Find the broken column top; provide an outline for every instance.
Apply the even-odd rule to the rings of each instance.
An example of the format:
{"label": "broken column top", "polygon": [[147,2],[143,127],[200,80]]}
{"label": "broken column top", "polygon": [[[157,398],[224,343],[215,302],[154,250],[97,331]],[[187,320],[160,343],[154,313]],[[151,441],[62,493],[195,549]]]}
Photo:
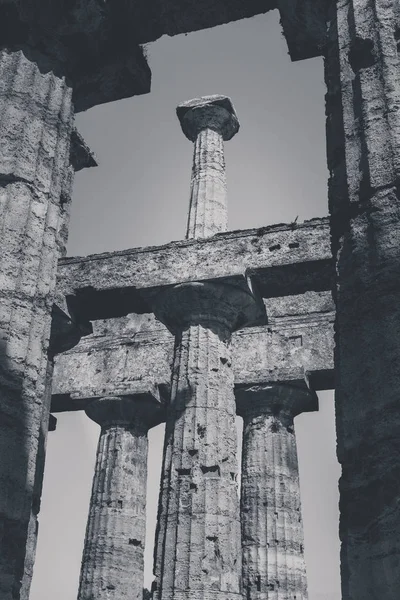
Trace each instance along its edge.
{"label": "broken column top", "polygon": [[195,141],[199,132],[206,128],[214,130],[221,134],[224,140],[230,140],[237,132],[239,128],[239,123],[235,109],[230,98],[223,95],[209,95],[187,101],[178,105],[176,110],[183,132],[189,140]]}

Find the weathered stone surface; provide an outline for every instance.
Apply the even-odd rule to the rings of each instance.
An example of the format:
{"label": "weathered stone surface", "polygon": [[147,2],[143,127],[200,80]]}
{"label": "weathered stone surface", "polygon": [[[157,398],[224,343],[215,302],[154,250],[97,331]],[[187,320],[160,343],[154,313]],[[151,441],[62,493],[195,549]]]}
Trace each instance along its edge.
{"label": "weathered stone surface", "polygon": [[[55,430],[57,419],[50,413],[52,382],[54,367],[54,356],[75,346],[83,336],[92,333],[91,323],[77,323],[54,302],[51,313],[51,324],[50,337],[47,351],[48,359],[46,379],[46,390],[43,399],[42,416],[38,450],[36,460],[34,494],[27,541],[24,571],[21,589],[21,600],[28,600],[34,565],[39,525],[38,518],[43,482],[47,440],[47,432]],[[57,236],[58,256],[65,256],[68,233],[69,218],[72,196],[72,188],[74,172],[87,167],[96,166],[95,158],[76,129],[73,129],[71,134],[70,155],[70,164],[66,170],[60,198],[60,213]],[[54,296],[55,302],[58,297]]]}
{"label": "weathered stone surface", "polygon": [[82,563],[78,600],[142,600],[146,517],[147,456],[148,446],[147,433],[151,423],[157,421],[158,399],[151,393],[146,400],[143,393],[138,396],[120,398],[116,397],[101,398],[90,403],[86,409],[88,416],[101,425],[101,430],[97,454]]}
{"label": "weathered stone surface", "polygon": [[94,152],[92,152],[81,135],[76,128],[74,128],[71,135],[70,162],[75,172],[77,172],[85,168],[98,166],[97,158]]}
{"label": "weathered stone surface", "polygon": [[[94,333],[83,338],[76,347],[56,357],[53,384],[52,411],[84,409],[89,399],[106,395],[131,394],[139,381],[150,382],[169,390],[173,359],[174,343],[173,336],[152,314],[132,315],[126,317],[93,322]],[[330,292],[308,293],[298,296],[265,300],[268,322],[268,326],[244,328],[232,335],[232,363],[235,385],[254,383],[282,382],[293,383],[304,381],[304,377],[308,378],[313,389],[331,389],[333,385],[333,328],[334,314],[332,298]]]}
{"label": "weathered stone surface", "polygon": [[40,511],[46,453],[47,439],[47,435],[50,428],[51,385],[54,366],[53,360],[49,359],[47,363],[45,393],[42,399],[42,412],[37,453],[35,461],[35,472],[31,510],[26,542],[23,577],[21,583],[20,596],[20,600],[29,600],[30,588],[32,580],[34,567],[39,526],[38,516]]}
{"label": "weathered stone surface", "polygon": [[118,27],[110,12],[109,3],[105,3],[100,0],[54,3],[46,1],[38,2],[30,0],[11,0],[0,3],[0,47],[21,50],[45,72],[53,71],[57,75],[67,77],[73,91],[73,99],[76,112],[88,109],[95,105],[149,92],[151,75],[143,50],[125,27]]}
{"label": "weathered stone surface", "polygon": [[0,245],[0,291],[1,299],[0,322],[2,343],[0,441],[1,445],[0,488],[1,549],[0,562],[0,596],[6,600],[16,599],[20,597],[32,503],[35,497],[36,475],[36,459],[45,442],[43,432],[43,400],[45,396],[48,342],[50,333],[51,309],[54,299],[57,263],[57,238],[60,219],[60,197],[66,170],[69,162],[71,129],[73,124],[72,91],[65,81],[52,73],[43,73],[20,51],[0,50],[0,199],[2,226]]}
{"label": "weathered stone surface", "polygon": [[300,497],[300,488],[296,442],[293,418],[302,412],[317,410],[319,401],[310,390],[281,385],[244,387],[236,391],[238,412],[243,418],[242,476],[241,483],[241,513],[243,556],[243,595],[250,600],[285,600],[292,598],[307,600],[307,582],[304,555],[304,541]]}
{"label": "weathered stone surface", "polygon": [[[171,397],[166,414],[166,429],[154,561],[155,584],[154,591],[157,600],[226,600],[241,597],[240,564],[240,519],[237,491],[237,446],[235,420],[234,378],[231,356],[231,335],[236,329],[259,320],[266,312],[261,298],[254,294],[245,282],[240,285],[195,280],[191,281],[172,286],[161,291],[153,298],[152,305],[155,315],[175,336],[175,349],[171,385]],[[195,105],[200,112],[201,129],[215,127],[222,133],[221,113],[215,110],[214,100],[207,97],[187,103],[181,114],[183,128],[199,127],[199,121],[191,112]],[[203,217],[211,198],[198,194],[198,204],[189,221],[189,235],[198,236],[206,234]],[[232,126],[232,114],[223,106],[222,121]],[[207,220],[210,231],[217,225],[220,216],[217,211],[215,224],[211,213]]]}
{"label": "weathered stone surface", "polygon": [[400,68],[396,42],[398,38],[398,3],[390,0],[349,0],[331,4],[329,38],[325,61],[325,75],[328,91],[326,99],[330,205],[332,242],[337,274],[335,340],[337,452],[342,468],[340,487],[340,519],[342,594],[343,600],[395,600],[400,586],[400,522],[398,509],[400,498],[400,411],[398,399],[400,376],[399,278],[400,266],[400,212],[398,186],[400,170]]}
{"label": "weathered stone surface", "polygon": [[250,275],[260,293],[265,297],[299,294],[311,290],[322,291],[331,289],[333,272],[328,219],[314,219],[298,225],[276,225],[264,228],[218,234],[211,238],[172,242],[164,246],[142,248],[82,257],[60,259],[58,277],[58,296],[67,297],[69,306],[84,320],[101,319],[122,316],[132,312],[151,312],[151,298],[161,287],[195,280],[199,281],[232,278],[233,283],[242,282],[244,273]]}
{"label": "weathered stone surface", "polygon": [[330,0],[277,0],[277,6],[280,12],[281,22],[285,38],[287,42],[290,56],[293,61],[302,60],[323,55],[327,39],[327,31],[328,9]]}
{"label": "weathered stone surface", "polygon": [[[47,1],[35,2],[31,0],[1,0],[0,5],[0,44],[4,47],[23,50],[33,61],[39,61],[42,69],[65,75],[72,84],[75,111],[78,112],[99,104],[150,92],[151,73],[140,45],[154,41],[164,35],[174,35],[211,27],[263,13],[276,8],[276,0],[203,0],[199,1],[175,0],[143,0],[133,2],[129,0],[116,0],[112,2],[97,0],[54,3]],[[307,0],[304,7],[304,2],[282,0],[280,8],[283,26],[293,60],[320,54],[320,19],[313,15],[323,15],[319,8],[321,0]]]}
{"label": "weathered stone surface", "polygon": [[191,189],[189,211],[186,239],[207,237],[227,230],[228,217],[227,202],[227,189],[224,152],[224,141],[232,138],[239,129],[239,124],[235,110],[230,99],[226,96],[214,95],[196,99],[180,104],[177,108],[177,115],[180,121],[182,129],[188,139],[194,142],[194,150],[191,183]]}
{"label": "weathered stone surface", "polygon": [[200,324],[187,327],[178,338],[172,380],[171,401],[167,411],[166,431],[155,554],[155,597],[161,600],[205,598],[240,598],[240,524],[237,488],[237,471],[235,413],[235,400],[233,390],[233,373],[229,348],[224,338],[229,337],[227,328],[220,322],[220,332]]}

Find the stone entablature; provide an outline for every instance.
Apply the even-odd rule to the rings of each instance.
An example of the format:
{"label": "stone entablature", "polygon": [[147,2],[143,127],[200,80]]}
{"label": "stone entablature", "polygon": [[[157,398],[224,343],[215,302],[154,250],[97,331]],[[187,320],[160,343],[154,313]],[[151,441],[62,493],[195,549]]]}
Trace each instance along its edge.
{"label": "stone entablature", "polygon": [[[122,318],[93,321],[94,333],[83,338],[77,346],[57,357],[53,381],[53,412],[84,409],[89,399],[105,395],[134,393],[139,381],[156,384],[164,390],[169,390],[174,346],[174,336],[151,314],[132,314]],[[244,328],[232,335],[233,366],[236,386],[252,383],[284,382],[294,384],[302,382],[306,376],[315,390],[329,389],[333,386],[334,308],[330,292],[309,292],[302,295],[265,300],[268,321],[268,325]]]}
{"label": "stone entablature", "polygon": [[161,246],[146,247],[80,257],[62,258],[59,263],[58,280],[58,295],[66,297],[68,305],[84,320],[103,319],[122,316],[131,313],[151,312],[151,300],[163,287],[191,281],[218,280],[228,280],[237,285],[249,275],[260,293],[264,298],[301,294],[308,291],[331,291],[334,273],[330,243],[328,218],[317,218],[297,224],[279,224],[256,229],[233,231],[217,234],[209,238],[177,241]]}

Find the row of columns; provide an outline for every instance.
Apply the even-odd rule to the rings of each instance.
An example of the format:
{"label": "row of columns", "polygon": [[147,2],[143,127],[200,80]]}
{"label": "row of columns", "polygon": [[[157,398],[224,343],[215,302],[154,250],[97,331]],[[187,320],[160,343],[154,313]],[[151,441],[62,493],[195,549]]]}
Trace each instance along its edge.
{"label": "row of columns", "polygon": [[[294,415],[316,408],[315,397],[307,390],[273,386],[238,391],[238,406],[244,422],[241,507],[239,500],[235,393],[231,354],[231,336],[234,331],[265,319],[265,307],[244,278],[224,281],[194,281],[165,288],[153,300],[153,312],[175,336],[175,352],[172,373],[171,397],[166,409],[166,427],[154,559],[153,597],[157,600],[238,600],[245,594],[248,600],[306,600],[307,592],[297,456],[293,423]],[[143,554],[144,550],[147,431],[148,426],[133,399],[97,399],[86,411],[101,427],[80,582],[78,600],[138,600],[143,593]],[[194,144],[190,204],[186,238],[202,238],[227,230],[227,196],[223,142],[232,138],[240,126],[230,98],[223,96],[208,96],[181,104],[176,111],[184,133]]]}
{"label": "row of columns", "polygon": [[[231,354],[231,336],[235,330],[265,319],[265,307],[244,278],[240,281],[192,281],[165,289],[153,299],[153,312],[176,337],[170,400],[166,412],[166,428],[155,548],[153,597],[157,600],[238,600],[245,594],[247,599],[306,600],[307,592],[297,456],[293,423],[294,415],[315,408],[315,398],[309,391],[273,386],[238,391],[238,404],[244,423],[241,507],[239,503],[236,424],[236,404]],[[87,413],[102,425],[80,581],[79,600],[132,599],[141,597],[143,586],[143,565],[145,505],[141,499],[146,487],[146,471],[135,468],[136,460],[144,462],[143,452],[148,450],[143,438],[145,427],[133,424],[142,418],[125,409],[126,420],[121,420],[121,411],[127,400],[107,399],[89,406]],[[187,102],[178,107],[177,112],[184,133],[194,144],[190,205],[186,238],[200,238],[227,230],[227,200],[223,143],[234,136],[240,126],[231,100],[224,96],[209,96]],[[141,491],[137,496],[131,494],[136,488]],[[136,540],[134,549],[129,540]]]}
{"label": "row of columns", "polygon": [[[274,385],[236,390],[237,412],[244,418],[240,508],[237,477],[235,407],[217,417],[215,408],[209,411],[190,408],[177,416],[177,406],[168,409],[160,497],[154,570],[156,579],[153,591],[156,598],[179,598],[244,597],[250,600],[307,600],[307,589],[297,452],[293,420],[298,413],[317,409],[316,396],[308,390],[281,385]],[[83,555],[78,600],[141,600],[143,592],[147,470],[148,430],[158,422],[159,407],[152,396],[145,400],[132,396],[99,398],[86,408],[87,415],[101,426]],[[223,437],[224,420],[229,425],[231,444]],[[185,438],[182,434],[187,423],[194,434]],[[172,424],[178,421],[177,434],[171,433]]]}

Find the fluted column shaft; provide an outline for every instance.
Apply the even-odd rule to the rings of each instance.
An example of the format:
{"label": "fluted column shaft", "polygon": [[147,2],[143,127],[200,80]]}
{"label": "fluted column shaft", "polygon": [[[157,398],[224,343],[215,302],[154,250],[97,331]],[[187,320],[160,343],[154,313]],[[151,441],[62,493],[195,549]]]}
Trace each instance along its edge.
{"label": "fluted column shaft", "polygon": [[198,133],[194,147],[189,214],[186,238],[207,237],[227,230],[228,219],[227,204],[227,187],[224,154],[224,142],[221,133],[209,128],[205,128]]}
{"label": "fluted column shaft", "polygon": [[238,393],[238,409],[244,420],[243,431],[241,499],[241,512],[243,559],[243,595],[249,600],[308,600],[300,494],[300,487],[297,452],[294,424],[294,416],[306,410],[314,410],[317,406],[316,396],[305,390],[275,385],[262,389],[252,388]]}
{"label": "fluted column shaft", "polygon": [[134,399],[120,398],[95,400],[87,409],[87,414],[102,426],[98,446],[82,562],[78,600],[142,600],[143,586],[144,552],[146,521],[146,492],[147,480],[148,426],[142,414],[137,408]]}
{"label": "fluted column shaft", "polygon": [[46,385],[42,405],[42,412],[37,453],[35,461],[35,476],[32,500],[27,537],[24,564],[24,571],[21,585],[20,596],[20,600],[28,600],[33,576],[35,559],[39,528],[39,523],[38,516],[40,511],[46,453],[47,439],[49,426],[51,399],[51,384],[54,367],[54,363],[52,359],[47,362]]}
{"label": "fluted column shaft", "polygon": [[41,433],[42,403],[45,393],[48,344],[58,256],[58,235],[60,216],[60,198],[69,162],[70,138],[73,120],[72,91],[63,79],[50,72],[44,73],[20,51],[13,52],[2,49],[0,53],[0,217],[2,233],[0,237],[0,313],[1,365],[0,439],[2,459],[0,463],[0,594],[2,600],[19,599],[24,568],[25,552],[35,480],[36,460]]}
{"label": "fluted column shaft", "polygon": [[332,247],[337,278],[335,292],[336,312],[335,335],[335,393],[338,460],[343,468],[340,483],[340,520],[342,600],[397,600],[400,587],[400,413],[399,394],[400,372],[400,293],[399,283],[400,263],[400,62],[397,46],[399,38],[399,3],[393,0],[342,0],[330,4],[325,62],[328,166],[330,171],[329,196]]}
{"label": "fluted column shaft", "polygon": [[237,482],[237,445],[235,421],[235,404],[229,342],[229,334],[224,341],[218,333],[202,325],[194,325],[182,332],[177,342],[173,371],[171,402],[168,412],[164,453],[155,562],[156,586],[156,597],[161,600],[214,598],[229,600],[240,593],[240,527]]}
{"label": "fluted column shaft", "polygon": [[186,238],[204,238],[227,230],[228,218],[227,189],[224,154],[224,140],[229,140],[238,132],[239,124],[235,110],[230,99],[226,96],[214,95],[195,99],[180,104],[177,108],[177,113],[183,131],[187,138],[194,142],[194,148],[189,211]]}
{"label": "fluted column shaft", "polygon": [[[237,484],[237,442],[236,438],[234,384],[230,348],[232,332],[265,314],[264,304],[254,296],[245,282],[192,282],[166,288],[152,301],[155,314],[176,336],[171,398],[168,408],[156,539],[154,572],[156,576],[154,589],[156,600],[231,600],[241,594],[240,520]],[[188,236],[203,237],[226,226],[225,174],[223,156],[223,140],[231,139],[240,126],[230,99],[224,96],[206,96],[178,105],[177,112],[184,134],[195,143],[195,151]]]}

